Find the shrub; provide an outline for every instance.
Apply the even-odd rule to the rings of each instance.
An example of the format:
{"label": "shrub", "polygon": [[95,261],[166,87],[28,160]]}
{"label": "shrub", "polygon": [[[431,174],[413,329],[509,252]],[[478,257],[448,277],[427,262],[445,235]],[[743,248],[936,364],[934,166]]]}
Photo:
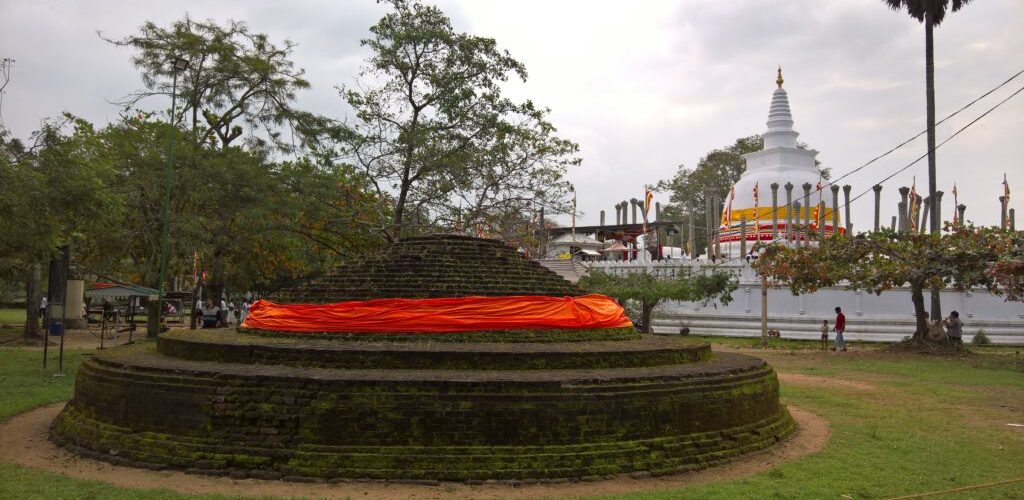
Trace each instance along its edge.
{"label": "shrub", "polygon": [[979,329],[972,340],[972,344],[977,345],[987,345],[991,344],[991,341],[983,329]]}

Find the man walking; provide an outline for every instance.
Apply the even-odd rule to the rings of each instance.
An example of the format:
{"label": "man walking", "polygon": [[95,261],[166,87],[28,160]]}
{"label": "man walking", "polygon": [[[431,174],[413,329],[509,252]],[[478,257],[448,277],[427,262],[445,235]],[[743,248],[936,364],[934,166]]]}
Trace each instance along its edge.
{"label": "man walking", "polygon": [[836,332],[835,342],[832,350],[835,351],[840,349],[843,351],[847,350],[844,338],[843,336],[845,328],[845,317],[840,307],[836,307],[835,311],[837,315],[835,321],[834,331]]}

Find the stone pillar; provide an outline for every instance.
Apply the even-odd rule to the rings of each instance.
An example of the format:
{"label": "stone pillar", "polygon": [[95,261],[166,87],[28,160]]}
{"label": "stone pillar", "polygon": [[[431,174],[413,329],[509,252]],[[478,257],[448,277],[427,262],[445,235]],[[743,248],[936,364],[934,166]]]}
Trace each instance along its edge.
{"label": "stone pillar", "polygon": [[[661,217],[661,207],[660,202],[655,202],[655,216],[654,221],[648,221],[653,222],[660,221]],[[662,241],[664,241],[663,236],[668,236],[663,234],[662,230],[660,228],[656,230],[656,239],[658,246],[662,245]]]}
{"label": "stone pillar", "polygon": [[632,224],[637,224],[637,211],[638,201],[635,197],[630,200],[630,205],[632,209],[631,216]]}
{"label": "stone pillar", "polygon": [[963,225],[964,224],[965,224],[964,216],[966,208],[966,204],[961,204],[954,208],[958,211],[959,219],[959,224]]}
{"label": "stone pillar", "polygon": [[898,209],[898,214],[899,218],[898,227],[898,232],[903,233],[908,232],[907,215],[907,203],[902,201],[897,203]]}
{"label": "stone pillar", "polygon": [[929,216],[930,212],[931,201],[931,197],[924,197],[921,212],[920,223],[918,226],[918,232],[922,234],[926,233],[926,227],[928,227]]}
{"label": "stone pillar", "polygon": [[[792,236],[796,242],[796,246],[801,246],[801,239],[802,231],[798,228],[794,228],[792,231]],[[802,206],[800,200],[793,203],[792,207],[796,214],[795,220],[799,223],[800,211]]]}
{"label": "stone pillar", "polygon": [[712,225],[714,197],[710,190],[705,190],[705,230],[706,250],[705,255],[709,260],[713,253],[713,241],[714,237]]}
{"label": "stone pillar", "polygon": [[614,224],[618,225],[621,223],[620,214],[620,208],[619,204],[614,205],[615,209],[616,223]]}
{"label": "stone pillar", "polygon": [[818,205],[818,219],[816,222],[818,229],[818,241],[824,240],[825,236],[826,216],[826,204],[823,199]]}
{"label": "stone pillar", "polygon": [[690,246],[689,251],[691,259],[696,259],[697,253],[695,238],[695,223],[694,219],[695,215],[695,211],[693,201],[689,199],[688,204],[688,237],[687,241]]}
{"label": "stone pillar", "polygon": [[852,186],[848,184],[842,187],[844,194],[844,204],[845,212],[844,216],[846,233],[848,235],[852,235],[851,206],[850,197]]}
{"label": "stone pillar", "polygon": [[1015,231],[1015,209],[1013,208],[1008,209],[1009,224],[1009,228],[1011,231]]}
{"label": "stone pillar", "polygon": [[809,183],[804,183],[802,186],[804,194],[804,200],[803,204],[805,213],[804,220],[804,238],[803,242],[805,247],[809,245],[810,218],[811,214],[810,195],[810,191],[813,186]]}
{"label": "stone pillar", "polygon": [[787,241],[793,241],[793,222],[794,218],[793,213],[793,202],[792,193],[794,185],[788,181],[784,186],[786,193],[786,206],[787,210],[786,217],[786,222],[787,226],[786,231],[786,237]]}
{"label": "stone pillar", "polygon": [[714,211],[712,229],[714,233],[714,250],[716,259],[720,259],[722,255],[721,252],[720,229],[718,221],[718,218],[722,210],[720,195],[715,194],[713,200]]}
{"label": "stone pillar", "polygon": [[931,200],[933,212],[935,218],[935,222],[940,231],[942,226],[942,212],[941,210],[942,206],[941,202],[944,191],[935,191],[933,200]]}
{"label": "stone pillar", "polygon": [[891,221],[891,225],[890,227],[891,231],[895,232],[897,229],[897,216],[893,216]]}
{"label": "stone pillar", "polygon": [[909,231],[908,204],[908,196],[910,189],[906,187],[900,187],[899,192],[901,196],[901,201],[899,204],[899,230],[901,233]]}
{"label": "stone pillar", "polygon": [[831,189],[833,196],[833,214],[832,218],[833,232],[833,238],[839,234],[839,194],[840,186],[836,185],[832,185]]}
{"label": "stone pillar", "polygon": [[875,184],[872,188],[875,194],[874,225],[874,231],[878,231],[880,227],[880,204],[881,198],[880,194],[883,186]]}
{"label": "stone pillar", "polygon": [[600,225],[601,227],[605,226],[605,212],[606,211],[602,210],[600,212]]}
{"label": "stone pillar", "polygon": [[1000,217],[1000,229],[1007,229],[1007,213],[1008,211],[1007,200],[1005,196],[999,196],[999,200],[1001,208]]}
{"label": "stone pillar", "polygon": [[747,220],[746,215],[741,215],[740,226],[740,254],[739,256],[742,260],[747,254],[747,242],[746,238],[747,234]]}
{"label": "stone pillar", "polygon": [[[922,203],[922,199],[919,195],[915,197],[915,199],[911,200],[911,215],[914,221],[914,228],[921,232],[920,230],[922,222],[922,218],[923,210],[921,210],[920,204]],[[914,207],[917,207],[917,212],[914,211]]]}
{"label": "stone pillar", "polygon": [[773,241],[777,238],[778,234],[777,228],[778,218],[778,192],[779,184],[774,182],[770,184],[770,188],[772,192],[772,239]]}

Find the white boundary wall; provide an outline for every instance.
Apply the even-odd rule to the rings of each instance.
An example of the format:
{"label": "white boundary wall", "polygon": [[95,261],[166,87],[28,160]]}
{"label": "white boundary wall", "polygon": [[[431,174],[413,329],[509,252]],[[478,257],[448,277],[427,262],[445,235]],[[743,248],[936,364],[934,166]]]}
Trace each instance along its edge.
{"label": "white boundary wall", "polygon": [[[822,289],[810,294],[794,296],[788,288],[770,288],[768,292],[768,328],[780,331],[783,338],[819,339],[821,321],[827,319],[831,329],[835,318],[834,307],[841,306],[847,317],[846,340],[895,342],[914,333],[914,318],[909,288],[892,289],[879,295],[835,287]],[[659,276],[671,277],[688,267],[695,270],[715,268],[733,273],[740,282],[730,304],[702,306],[698,303],[668,301],[656,307],[651,326],[657,333],[675,333],[682,327],[689,327],[692,334],[756,337],[761,335],[760,316],[761,300],[760,279],[751,267],[744,262],[733,261],[713,266],[705,262],[655,261],[614,262],[602,261],[583,263],[589,268],[620,275],[645,270]],[[983,290],[961,292],[947,288],[941,292],[943,314],[957,309],[964,323],[965,342],[969,342],[980,328],[994,343],[1024,345],[1024,303],[1006,301]]]}

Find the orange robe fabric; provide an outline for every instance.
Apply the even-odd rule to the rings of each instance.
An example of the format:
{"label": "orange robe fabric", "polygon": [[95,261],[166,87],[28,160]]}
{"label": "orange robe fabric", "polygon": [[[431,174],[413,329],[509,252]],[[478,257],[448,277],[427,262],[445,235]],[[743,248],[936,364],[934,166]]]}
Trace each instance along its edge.
{"label": "orange robe fabric", "polygon": [[633,325],[619,304],[607,296],[594,294],[574,297],[526,296],[484,297],[478,296],[425,299],[380,299],[322,304],[278,304],[261,299],[252,305],[242,327],[275,331],[299,332],[392,333],[412,332],[443,333],[490,330],[540,329],[579,329],[628,327]]}

